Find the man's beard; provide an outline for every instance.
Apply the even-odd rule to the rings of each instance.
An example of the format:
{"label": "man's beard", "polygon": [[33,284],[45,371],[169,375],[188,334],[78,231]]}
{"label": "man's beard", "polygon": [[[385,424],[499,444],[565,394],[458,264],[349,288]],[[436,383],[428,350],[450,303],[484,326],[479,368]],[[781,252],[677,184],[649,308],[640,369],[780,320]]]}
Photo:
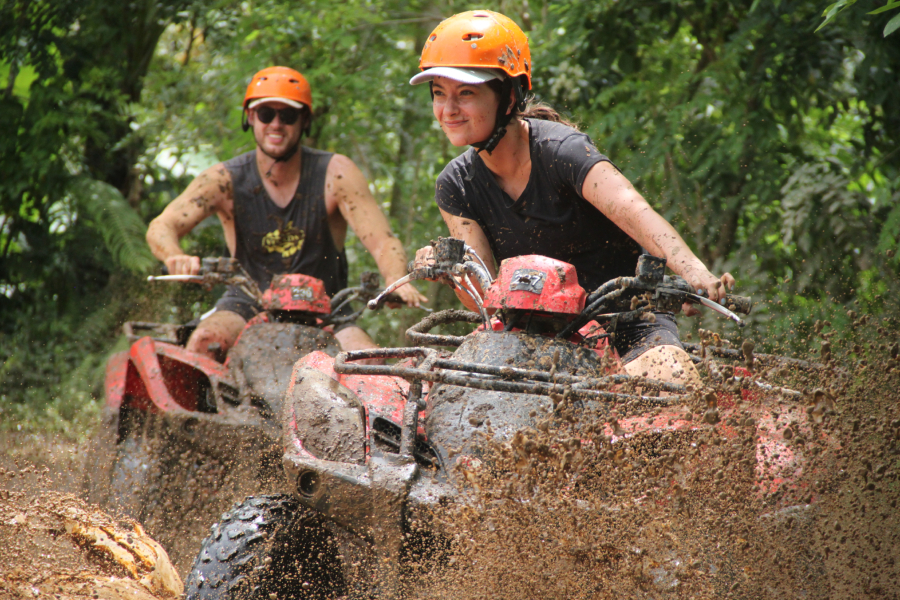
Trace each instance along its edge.
{"label": "man's beard", "polygon": [[277,154],[273,154],[266,149],[259,139],[256,140],[257,148],[268,157],[280,162],[290,159],[298,150],[302,136],[298,135],[296,141],[291,145],[287,147],[281,152]]}

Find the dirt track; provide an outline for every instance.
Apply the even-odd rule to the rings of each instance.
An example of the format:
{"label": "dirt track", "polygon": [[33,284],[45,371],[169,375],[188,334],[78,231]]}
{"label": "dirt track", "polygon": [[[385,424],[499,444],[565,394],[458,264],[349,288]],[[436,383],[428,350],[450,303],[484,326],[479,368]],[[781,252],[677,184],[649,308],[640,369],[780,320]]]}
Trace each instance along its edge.
{"label": "dirt track", "polygon": [[81,456],[76,446],[32,436],[11,435],[2,437],[3,453],[0,463],[0,600],[51,597],[60,599],[149,600],[167,600],[181,595],[182,583],[163,548],[147,536],[139,524],[128,521],[117,521],[71,494],[52,490],[73,489],[80,474]]}
{"label": "dirt track", "polygon": [[[845,360],[854,370],[830,370],[802,383],[829,395],[831,404],[811,431],[797,431],[789,444],[808,457],[800,502],[787,502],[762,492],[751,476],[758,457],[751,451],[756,422],[710,425],[693,442],[710,448],[701,458],[714,467],[692,471],[690,462],[700,460],[691,443],[607,451],[599,444],[577,448],[571,441],[591,438],[590,424],[575,418],[557,427],[530,431],[506,448],[497,448],[501,469],[466,473],[476,501],[476,510],[465,508],[434,516],[457,535],[441,561],[422,564],[413,596],[451,599],[482,598],[900,598],[900,365],[893,350],[885,343],[878,367]],[[154,598],[154,592],[111,562],[97,561],[65,530],[65,515],[90,523],[112,523],[112,519],[62,493],[78,491],[84,449],[52,438],[12,434],[0,438],[0,600],[54,595],[63,598]],[[203,532],[208,523],[178,524],[158,519],[155,526],[170,523],[157,539],[182,541],[177,566],[183,577],[190,562],[192,541],[186,542],[182,531]],[[822,396],[810,393],[800,402],[812,416]],[[782,419],[781,432],[791,425]]]}

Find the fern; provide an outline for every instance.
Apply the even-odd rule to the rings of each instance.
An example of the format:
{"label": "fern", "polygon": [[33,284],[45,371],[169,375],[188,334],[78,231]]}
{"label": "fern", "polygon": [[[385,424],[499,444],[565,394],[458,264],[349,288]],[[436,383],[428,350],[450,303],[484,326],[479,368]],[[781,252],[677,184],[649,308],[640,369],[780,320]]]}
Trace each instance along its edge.
{"label": "fern", "polygon": [[114,262],[119,266],[127,270],[138,273],[148,271],[156,262],[145,241],[146,225],[136,211],[130,207],[118,190],[109,184],[89,178],[78,178],[71,188],[70,192],[78,207],[89,220],[101,237]]}

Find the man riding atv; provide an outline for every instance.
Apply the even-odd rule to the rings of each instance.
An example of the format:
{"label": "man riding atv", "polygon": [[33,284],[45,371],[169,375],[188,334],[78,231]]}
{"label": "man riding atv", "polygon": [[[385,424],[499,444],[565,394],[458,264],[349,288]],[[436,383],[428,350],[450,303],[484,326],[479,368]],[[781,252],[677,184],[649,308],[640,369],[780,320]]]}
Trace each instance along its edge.
{"label": "man riding atv", "polygon": [[[308,148],[300,143],[302,135],[309,132],[313,111],[311,88],[301,73],[287,67],[270,67],[256,73],[248,86],[243,103],[243,130],[253,130],[257,148],[205,170],[150,224],[146,238],[154,255],[165,263],[171,275],[197,275],[201,269],[199,257],[186,255],[178,241],[206,218],[214,214],[220,219],[228,249],[262,290],[267,289],[274,274],[301,273],[322,279],[329,297],[347,286],[348,268],[344,245],[348,224],[374,258],[385,281],[393,281],[406,274],[406,256],[400,241],[392,235],[388,222],[369,191],[364,175],[347,156]],[[249,320],[262,310],[254,299],[235,287],[230,287],[216,305],[215,312],[200,323],[188,341],[187,349],[221,360]],[[344,350],[364,349],[376,346],[368,335],[354,323],[335,327],[335,336]],[[408,306],[417,306],[427,299],[409,285],[397,293]]]}
{"label": "man riding atv", "polygon": [[[652,208],[610,160],[598,151],[591,139],[561,118],[552,108],[529,97],[533,67],[527,38],[517,24],[504,15],[483,9],[456,14],[439,24],[425,42],[419,65],[421,71],[409,83],[430,85],[434,115],[452,145],[474,147],[451,161],[437,179],[435,198],[452,237],[461,239],[486,261],[491,277],[496,275],[495,261],[536,253],[575,265],[580,282],[588,291],[615,277],[632,275],[642,250],[667,260],[668,267],[714,301],[724,301],[726,288],[735,285],[730,273],[716,278],[694,254],[672,226]],[[700,384],[697,372],[680,343],[673,314],[659,311],[648,320],[618,325],[612,341],[628,374],[670,380],[679,372],[683,383]],[[431,264],[431,246],[417,252],[417,268]],[[472,301],[458,288],[457,295],[471,309]],[[686,314],[696,314],[696,309],[685,307]]]}

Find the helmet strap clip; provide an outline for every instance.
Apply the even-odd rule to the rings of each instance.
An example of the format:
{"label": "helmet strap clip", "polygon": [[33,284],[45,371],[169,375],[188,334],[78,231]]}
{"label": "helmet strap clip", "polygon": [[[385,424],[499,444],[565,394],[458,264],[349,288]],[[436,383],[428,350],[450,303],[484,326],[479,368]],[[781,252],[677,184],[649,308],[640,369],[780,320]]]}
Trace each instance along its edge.
{"label": "helmet strap clip", "polygon": [[510,110],[509,96],[511,90],[514,96],[513,104],[519,114],[525,110],[526,103],[524,90],[518,78],[505,80],[501,94],[501,101],[499,105],[494,129],[491,136],[485,141],[473,144],[479,154],[484,151],[490,155],[500,142],[506,133],[508,125],[513,118],[514,112]]}

